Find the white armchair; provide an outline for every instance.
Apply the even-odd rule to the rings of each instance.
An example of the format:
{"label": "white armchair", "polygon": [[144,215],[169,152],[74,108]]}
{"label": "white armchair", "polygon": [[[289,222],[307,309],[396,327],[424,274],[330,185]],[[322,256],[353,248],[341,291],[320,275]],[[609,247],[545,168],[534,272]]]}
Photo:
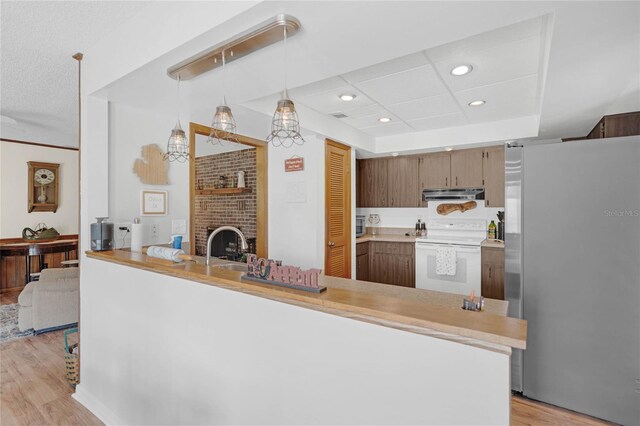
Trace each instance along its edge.
{"label": "white armchair", "polygon": [[38,333],[51,329],[74,324],[78,322],[79,308],[79,268],[52,268],[42,270],[39,281],[29,282],[18,298],[19,307],[18,320],[19,329],[23,331],[32,328]]}

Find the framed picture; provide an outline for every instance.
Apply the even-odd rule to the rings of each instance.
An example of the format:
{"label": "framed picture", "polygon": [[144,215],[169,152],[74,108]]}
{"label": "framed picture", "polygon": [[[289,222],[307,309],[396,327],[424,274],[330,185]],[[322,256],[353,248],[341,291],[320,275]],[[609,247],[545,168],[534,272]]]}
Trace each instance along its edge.
{"label": "framed picture", "polygon": [[168,193],[167,191],[149,190],[141,190],[141,210],[140,214],[143,216],[167,216],[167,203]]}

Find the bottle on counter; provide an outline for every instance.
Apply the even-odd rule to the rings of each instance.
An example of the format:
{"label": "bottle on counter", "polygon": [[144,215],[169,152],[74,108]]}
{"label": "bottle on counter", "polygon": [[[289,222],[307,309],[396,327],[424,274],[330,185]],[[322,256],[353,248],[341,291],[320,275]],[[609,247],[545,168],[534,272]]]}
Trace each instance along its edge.
{"label": "bottle on counter", "polygon": [[496,225],[494,221],[495,220],[492,220],[488,227],[488,239],[495,240],[496,238]]}
{"label": "bottle on counter", "polygon": [[420,232],[420,236],[424,237],[425,236],[427,235],[426,224],[427,223],[423,222],[421,223]]}
{"label": "bottle on counter", "polygon": [[415,235],[420,237],[421,227],[422,224],[420,219],[419,218],[415,225]]}

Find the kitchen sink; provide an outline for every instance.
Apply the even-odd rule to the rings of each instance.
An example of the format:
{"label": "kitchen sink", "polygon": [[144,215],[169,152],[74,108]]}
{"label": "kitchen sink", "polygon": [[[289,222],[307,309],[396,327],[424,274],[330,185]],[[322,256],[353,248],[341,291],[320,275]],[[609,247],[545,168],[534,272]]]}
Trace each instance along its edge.
{"label": "kitchen sink", "polygon": [[[226,260],[215,258],[211,258],[210,268],[219,268],[232,270],[242,272],[247,272],[247,266],[245,263],[233,262]],[[192,262],[202,265],[206,265],[206,260],[204,256],[192,256]]]}
{"label": "kitchen sink", "polygon": [[248,269],[246,264],[238,263],[227,263],[223,264],[214,264],[210,266],[216,268],[228,269],[241,272],[247,272]]}

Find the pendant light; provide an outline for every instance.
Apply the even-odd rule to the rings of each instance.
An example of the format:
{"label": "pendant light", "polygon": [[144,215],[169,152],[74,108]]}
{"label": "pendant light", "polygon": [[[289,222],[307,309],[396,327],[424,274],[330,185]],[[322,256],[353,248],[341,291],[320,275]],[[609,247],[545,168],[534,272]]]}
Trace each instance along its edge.
{"label": "pendant light", "polygon": [[[223,92],[222,105],[217,106],[211,125],[211,132],[207,140],[208,143],[225,145],[225,142],[238,142],[235,136],[236,128],[236,123],[230,108],[226,102],[226,96],[223,94],[226,89],[226,73],[225,69],[226,59],[226,51],[223,49],[222,54]],[[232,51],[230,55],[234,55]]]}
{"label": "pendant light", "polygon": [[288,98],[286,75],[287,77],[287,50],[286,46],[287,36],[287,27],[285,24],[284,29],[284,88],[282,98],[278,101],[276,110],[272,119],[271,132],[265,140],[274,147],[281,146],[288,148],[294,145],[301,145],[305,142],[300,133],[300,127],[298,118],[293,101]]}
{"label": "pendant light", "polygon": [[179,90],[180,84],[180,77],[178,74],[177,81],[177,114],[178,116],[176,124],[172,131],[167,143],[167,151],[164,155],[164,160],[172,162],[175,161],[184,162],[190,159],[190,152],[189,142],[184,131],[181,127],[180,120],[180,94]]}

